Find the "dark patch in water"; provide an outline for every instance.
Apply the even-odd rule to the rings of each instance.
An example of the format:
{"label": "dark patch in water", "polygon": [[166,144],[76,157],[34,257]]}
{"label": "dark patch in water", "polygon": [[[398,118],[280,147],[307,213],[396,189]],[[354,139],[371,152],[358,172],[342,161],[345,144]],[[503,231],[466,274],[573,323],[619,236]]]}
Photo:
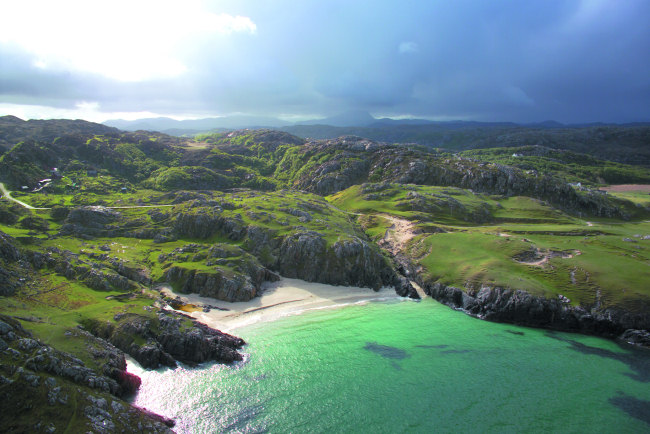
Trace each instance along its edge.
{"label": "dark patch in water", "polygon": [[391,365],[394,369],[399,370],[400,370],[401,372],[402,368],[397,362],[391,361]]}
{"label": "dark patch in water", "polygon": [[471,350],[470,350],[464,349],[466,350],[449,350],[441,351],[441,354],[462,354],[471,352]]}
{"label": "dark patch in water", "polygon": [[442,344],[440,345],[416,345],[415,348],[436,349],[441,349],[449,347],[449,345]]}
{"label": "dark patch in water", "polygon": [[625,364],[635,373],[624,373],[635,381],[647,383],[650,382],[650,353],[647,349],[635,347],[625,344],[618,343],[619,347],[626,352],[620,353],[596,347],[589,346],[574,340],[566,338],[554,332],[547,332],[545,336],[571,344],[570,348],[583,354],[594,355],[601,357],[613,359]]}
{"label": "dark patch in water", "polygon": [[402,360],[411,356],[404,350],[394,347],[378,344],[375,342],[367,342],[364,349],[375,353],[385,358]]}
{"label": "dark patch in water", "polygon": [[616,396],[609,399],[610,403],[624,411],[629,415],[650,425],[650,401],[639,399],[619,392],[619,396]]}
{"label": "dark patch in water", "polygon": [[526,334],[525,333],[520,331],[509,330],[505,330],[506,332],[511,334],[516,335],[522,336]]}
{"label": "dark patch in water", "polygon": [[234,430],[239,432],[240,430],[244,429],[248,432],[267,432],[267,428],[253,427],[251,426],[255,419],[263,410],[263,405],[255,405],[253,406],[243,408],[234,418],[234,422],[226,426],[222,427],[223,432]]}

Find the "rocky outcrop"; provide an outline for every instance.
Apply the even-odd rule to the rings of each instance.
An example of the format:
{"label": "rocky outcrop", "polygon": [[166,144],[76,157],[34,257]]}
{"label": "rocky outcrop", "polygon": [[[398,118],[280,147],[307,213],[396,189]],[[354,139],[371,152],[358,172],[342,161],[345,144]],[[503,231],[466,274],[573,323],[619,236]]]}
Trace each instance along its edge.
{"label": "rocky outcrop", "polygon": [[[238,255],[252,254],[259,260],[259,264],[283,276],[327,284],[379,288],[383,286],[398,286],[401,292],[415,294],[398,277],[388,261],[374,244],[358,235],[346,234],[333,242],[328,240],[319,232],[297,227],[295,231],[280,237],[276,231],[253,224],[247,225],[239,215],[224,217],[220,207],[197,207],[204,204],[197,202],[175,216],[174,231],[180,236],[205,239],[218,233],[234,241],[242,241],[242,246],[248,253],[242,252]],[[262,280],[276,280],[276,276],[250,261],[238,265],[239,270],[234,274],[225,270],[195,270],[176,265],[166,271],[165,277],[174,287],[182,292],[191,292],[228,301],[248,300],[256,295]],[[308,210],[285,206],[282,211],[297,217],[305,224],[314,218]],[[229,261],[215,261],[210,264],[224,265]],[[321,211],[314,203],[314,212]],[[251,277],[242,279],[238,274]]]}
{"label": "rocky outcrop", "polygon": [[630,344],[641,346],[650,349],[650,333],[648,330],[628,329],[623,334],[619,336],[619,340],[626,342]]}
{"label": "rocky outcrop", "polygon": [[[176,249],[169,254],[159,256],[158,260],[167,268],[164,275],[164,279],[171,284],[174,289],[183,293],[197,293],[202,296],[227,301],[247,301],[258,295],[264,281],[278,281],[279,277],[261,264],[257,258],[236,246],[222,243],[218,243],[211,246],[199,244],[190,244]],[[195,263],[197,265],[173,265],[180,262]]]}
{"label": "rocky outcrop", "polygon": [[82,206],[71,210],[65,220],[60,230],[60,235],[71,235],[86,238],[100,236],[116,236],[111,230],[110,225],[120,220],[121,214],[101,206]]}
{"label": "rocky outcrop", "polygon": [[[106,361],[101,372],[89,368],[79,359],[69,354],[55,349],[36,339],[14,319],[0,314],[0,415],[14,415],[10,418],[0,417],[0,432],[52,432],[70,430],[70,422],[74,421],[74,429],[81,432],[90,431],[100,433],[118,432],[135,427],[147,432],[170,432],[167,426],[173,426],[173,422],[133,407],[117,398],[132,394],[140,385],[140,378],[127,372],[124,354],[111,345],[92,336],[88,337],[93,358]],[[85,333],[78,329],[75,333]]]}
{"label": "rocky outcrop", "polygon": [[638,332],[628,332],[627,339],[642,342],[647,333],[642,331],[650,329],[650,314],[636,314],[621,310],[611,309],[599,310],[595,308],[590,309],[580,306],[571,306],[561,299],[548,299],[532,295],[524,291],[497,287],[483,286],[476,291],[466,290],[438,283],[422,283],[425,293],[446,305],[463,310],[470,314],[490,321],[512,323],[528,326],[591,334],[614,338],[629,330],[634,330]]}
{"label": "rocky outcrop", "polygon": [[178,291],[184,293],[196,293],[202,296],[231,302],[238,301],[248,301],[258,295],[262,282],[280,280],[277,275],[262,267],[252,272],[253,276],[218,269],[207,271],[186,268],[178,266],[172,266],[165,273],[165,278]]}
{"label": "rocky outcrop", "polygon": [[127,262],[120,260],[116,258],[110,258],[109,261],[113,270],[125,278],[131,281],[137,282],[144,285],[150,285],[152,282],[148,270],[143,268],[131,266]]}
{"label": "rocky outcrop", "polygon": [[[440,194],[424,195],[414,191],[409,191],[404,200],[397,202],[397,208],[402,209],[430,214],[441,214],[449,212],[456,218],[475,223],[486,223],[494,220],[489,204],[485,202],[481,202],[473,208],[471,210],[461,202],[450,195],[441,193]],[[367,185],[363,185],[365,190]]]}
{"label": "rocky outcrop", "polygon": [[86,254],[89,258],[101,261],[108,260],[108,265],[98,262],[91,262],[81,259],[79,254],[53,247],[48,249],[44,252],[30,252],[26,255],[34,266],[39,269],[47,267],[53,270],[58,274],[72,280],[78,280],[90,288],[99,291],[131,291],[138,288],[137,282],[147,284],[151,280],[142,275],[143,271],[130,268],[115,258],[111,259],[106,255]]}
{"label": "rocky outcrop", "polygon": [[[374,182],[391,182],[402,184],[453,186],[485,193],[509,196],[522,195],[545,200],[562,209],[575,214],[583,213],[605,217],[629,219],[629,215],[622,203],[595,191],[577,191],[563,179],[532,173],[510,166],[488,163],[479,163],[471,159],[459,157],[450,158],[405,147],[376,143],[356,137],[349,137],[332,140],[308,143],[305,147],[304,154],[316,153],[329,155],[329,159],[325,159],[303,175],[296,183],[296,187],[323,195],[331,194],[367,180]],[[480,214],[468,219],[479,221],[485,217]]]}
{"label": "rocky outcrop", "polygon": [[221,208],[218,207],[208,208],[203,207],[192,212],[184,211],[177,214],[174,220],[172,229],[178,236],[199,239],[205,239],[217,233],[223,233],[230,239],[234,241],[241,240],[246,234],[247,225],[242,220],[235,218],[229,218],[221,216]]}
{"label": "rocky outcrop", "polygon": [[393,285],[396,278],[395,273],[389,263],[376,246],[358,237],[353,236],[341,239],[329,245],[322,235],[314,231],[305,231],[292,234],[285,237],[279,247],[277,255],[277,261],[272,268],[287,277],[298,278],[309,281],[338,285],[365,287],[370,287],[376,290],[385,285]]}
{"label": "rocky outcrop", "polygon": [[27,264],[22,261],[23,257],[20,250],[16,247],[14,239],[0,230],[0,296],[8,296],[13,295],[16,291],[27,279]]}
{"label": "rocky outcrop", "polygon": [[157,368],[161,366],[175,367],[177,361],[189,364],[194,364],[209,361],[228,363],[242,360],[242,355],[236,351],[246,343],[241,339],[208,327],[190,318],[174,312],[161,312],[154,316],[130,314],[118,314],[115,318],[117,324],[95,320],[84,321],[84,327],[94,335],[107,340],[117,347],[131,356],[146,368]]}
{"label": "rocky outcrop", "polygon": [[90,268],[88,271],[84,272],[82,267],[78,267],[77,271],[80,275],[80,280],[88,287],[98,291],[109,291],[113,290],[128,291],[136,289],[136,285],[131,282],[125,277],[110,270],[100,270],[96,268]]}
{"label": "rocky outcrop", "polygon": [[94,358],[105,360],[101,372],[97,372],[85,366],[84,362],[67,353],[56,350],[36,339],[15,320],[7,316],[0,315],[0,350],[6,350],[12,353],[15,358],[25,357],[22,366],[34,371],[44,372],[61,377],[92,388],[107,392],[119,397],[125,396],[133,393],[140,386],[140,379],[136,376],[127,372],[126,361],[123,353],[108,343],[91,337],[92,344],[90,348]]}

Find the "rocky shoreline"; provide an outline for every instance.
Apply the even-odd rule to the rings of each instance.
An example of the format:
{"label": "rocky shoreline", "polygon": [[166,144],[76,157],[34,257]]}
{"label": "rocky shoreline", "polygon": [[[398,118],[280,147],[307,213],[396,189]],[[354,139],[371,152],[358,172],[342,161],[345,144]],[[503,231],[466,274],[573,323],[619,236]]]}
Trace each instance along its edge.
{"label": "rocky shoreline", "polygon": [[573,306],[560,299],[548,299],[532,295],[524,291],[498,287],[483,286],[473,291],[437,283],[429,284],[425,282],[422,286],[426,294],[446,305],[463,311],[473,316],[490,321],[516,324],[525,326],[596,335],[608,338],[617,339],[630,343],[650,348],[650,314],[635,314],[621,310],[609,309],[600,312],[594,308],[590,309],[580,306]]}
{"label": "rocky shoreline", "polygon": [[[188,316],[176,312],[160,311],[154,318],[132,314],[119,314],[115,316],[116,323],[89,320],[84,323],[85,328],[96,337],[106,340],[135,359],[140,365],[147,369],[155,369],[163,366],[176,367],[178,362],[193,365],[210,361],[229,363],[243,360],[242,355],[237,351],[245,344],[244,340],[209,327]],[[137,341],[146,341],[139,345]]]}
{"label": "rocky shoreline", "polygon": [[[70,405],[76,407],[79,426],[83,425],[93,432],[101,433],[128,432],[136,429],[140,432],[167,433],[174,424],[173,420],[129,404],[123,400],[134,394],[142,383],[139,377],[127,371],[125,352],[133,357],[146,368],[156,368],[162,365],[175,367],[177,362],[195,364],[210,361],[227,363],[243,359],[238,351],[245,343],[242,339],[220,332],[184,315],[173,312],[159,312],[156,327],[140,318],[128,318],[116,327],[87,324],[89,331],[79,328],[68,332],[82,337],[87,343],[87,349],[93,359],[106,359],[100,372],[90,368],[80,359],[43,343],[22,327],[19,321],[7,315],[0,315],[0,349],[3,357],[0,369],[0,415],[12,414],[12,421],[4,420],[1,425],[11,431],[55,432],[70,422],[65,418],[59,422],[59,416],[70,413]],[[133,335],[149,338],[147,345],[123,345]],[[34,406],[34,402],[44,402],[38,409]]]}
{"label": "rocky shoreline", "polygon": [[405,266],[403,257],[400,262],[403,269],[410,269],[408,273],[416,284],[422,287],[426,295],[452,308],[460,310],[472,316],[489,321],[514,324],[523,326],[594,335],[616,340],[643,347],[650,348],[650,314],[636,314],[619,309],[606,309],[602,311],[593,308],[589,309],[582,306],[572,306],[563,299],[549,299],[533,295],[525,291],[484,285],[477,289],[471,288],[462,289],[437,282],[431,283],[424,280],[421,274],[417,273],[412,265]]}

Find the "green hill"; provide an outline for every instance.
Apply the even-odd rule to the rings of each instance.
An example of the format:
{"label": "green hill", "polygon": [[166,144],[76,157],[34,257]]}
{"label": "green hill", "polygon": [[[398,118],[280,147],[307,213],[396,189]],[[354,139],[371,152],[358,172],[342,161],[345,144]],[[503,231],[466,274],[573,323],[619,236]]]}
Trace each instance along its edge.
{"label": "green hill", "polygon": [[[184,307],[157,290],[158,285],[227,301],[249,301],[259,295],[263,283],[284,276],[318,282],[375,289],[390,285],[402,296],[418,297],[413,281],[438,300],[483,318],[616,337],[630,329],[650,329],[650,293],[647,286],[650,242],[650,210],[646,192],[605,193],[596,188],[608,182],[648,183],[649,169],[607,161],[576,152],[536,146],[472,150],[455,154],[422,146],[379,143],[353,135],[324,140],[307,140],[274,130],[245,130],[199,136],[196,140],[155,133],[100,130],[85,124],[67,134],[64,121],[43,121],[3,137],[12,146],[0,158],[0,178],[14,198],[37,209],[29,209],[4,197],[0,202],[0,345],[15,352],[18,363],[2,352],[0,383],[12,385],[0,411],[17,413],[18,425],[1,429],[30,430],[30,406],[42,409],[33,417],[49,420],[58,431],[73,417],[76,425],[92,431],[91,420],[76,413],[91,402],[114,403],[108,419],[117,428],[140,422],[151,425],[151,431],[164,429],[162,423],[120,401],[137,387],[137,379],[126,375],[124,357],[128,354],[147,368],[212,360],[227,363],[240,359],[241,340],[206,327],[175,310]],[[74,405],[41,405],[57,386]],[[55,135],[38,136],[35,125]],[[44,364],[31,362],[45,353]]]}

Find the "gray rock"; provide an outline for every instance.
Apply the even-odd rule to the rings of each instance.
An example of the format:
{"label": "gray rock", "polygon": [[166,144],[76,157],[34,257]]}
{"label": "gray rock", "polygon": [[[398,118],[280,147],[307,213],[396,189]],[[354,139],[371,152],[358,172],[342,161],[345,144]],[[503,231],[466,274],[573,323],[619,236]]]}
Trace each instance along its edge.
{"label": "gray rock", "polygon": [[646,329],[650,327],[650,315],[644,314],[634,314],[610,309],[603,311],[594,308],[589,311],[581,307],[572,306],[557,298],[549,299],[534,296],[524,291],[497,287],[482,286],[478,291],[466,291],[439,283],[429,284],[422,282],[421,284],[427,294],[439,301],[455,308],[460,308],[473,315],[487,320],[517,324],[535,327],[547,328],[594,334],[610,337],[616,337],[628,328]]}
{"label": "gray rock", "polygon": [[645,347],[650,349],[650,332],[647,330],[642,330],[628,329],[618,338],[625,342],[636,345]]}
{"label": "gray rock", "polygon": [[0,321],[0,335],[5,335],[11,331],[13,331],[13,327],[12,327],[8,324],[4,322]]}

